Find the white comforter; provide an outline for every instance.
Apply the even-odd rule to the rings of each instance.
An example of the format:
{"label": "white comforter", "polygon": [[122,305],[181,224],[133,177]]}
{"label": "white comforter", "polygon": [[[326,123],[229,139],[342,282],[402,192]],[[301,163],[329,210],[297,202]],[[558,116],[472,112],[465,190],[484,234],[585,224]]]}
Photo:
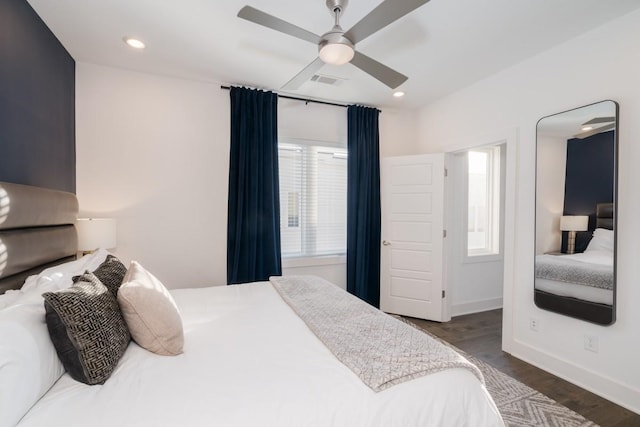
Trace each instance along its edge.
{"label": "white comforter", "polygon": [[[536,277],[535,280],[535,288],[556,295],[570,297],[592,302],[611,305],[613,304],[613,290],[571,283],[564,281],[559,281]],[[562,255],[555,259],[560,260],[578,261],[584,263],[611,267],[611,274],[613,274],[613,252],[602,250],[591,250],[586,252],[567,255]],[[538,255],[536,259],[543,257],[557,257],[553,255]]]}
{"label": "white comforter", "polygon": [[112,376],[104,385],[90,386],[76,382],[66,373],[25,416],[18,426],[277,426],[386,426],[464,426],[475,427],[503,425],[495,404],[477,378],[467,370],[453,369],[400,384],[378,393],[373,392],[354,374],[334,357],[282,300],[268,282],[244,285],[180,290],[171,292],[181,310],[185,331],[184,355],[173,357],[155,355],[132,343]]}

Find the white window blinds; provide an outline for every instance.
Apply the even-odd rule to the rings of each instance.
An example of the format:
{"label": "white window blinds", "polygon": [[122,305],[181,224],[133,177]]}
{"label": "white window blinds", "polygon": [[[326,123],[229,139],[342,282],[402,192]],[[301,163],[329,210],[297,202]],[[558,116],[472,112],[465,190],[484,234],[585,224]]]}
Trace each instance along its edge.
{"label": "white window blinds", "polygon": [[305,140],[281,139],[279,146],[280,205],[281,216],[280,221],[282,254],[284,258],[341,254],[346,253],[346,223],[347,155],[346,144]]}

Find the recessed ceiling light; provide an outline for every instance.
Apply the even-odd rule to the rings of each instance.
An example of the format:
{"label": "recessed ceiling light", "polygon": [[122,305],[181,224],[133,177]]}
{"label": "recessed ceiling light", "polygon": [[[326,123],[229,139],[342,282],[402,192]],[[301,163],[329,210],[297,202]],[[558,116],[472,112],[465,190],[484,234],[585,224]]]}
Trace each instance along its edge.
{"label": "recessed ceiling light", "polygon": [[404,96],[406,94],[402,91],[397,91],[393,93],[393,96],[399,98]]}
{"label": "recessed ceiling light", "polygon": [[582,129],[582,131],[588,131],[593,129],[593,127],[591,126],[583,126]]}
{"label": "recessed ceiling light", "polygon": [[145,47],[145,43],[137,39],[130,37],[123,37],[123,41],[128,45],[131,47],[138,49],[144,49]]}

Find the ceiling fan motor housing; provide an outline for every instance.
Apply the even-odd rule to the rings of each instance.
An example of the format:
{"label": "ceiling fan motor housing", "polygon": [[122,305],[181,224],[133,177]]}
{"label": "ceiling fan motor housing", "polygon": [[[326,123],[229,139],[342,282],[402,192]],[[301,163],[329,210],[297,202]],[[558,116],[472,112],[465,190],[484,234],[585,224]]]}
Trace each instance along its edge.
{"label": "ceiling fan motor housing", "polygon": [[319,55],[322,60],[326,63],[337,65],[341,65],[350,62],[355,53],[355,47],[351,40],[344,36],[344,31],[339,24],[339,18],[341,14],[347,6],[348,0],[326,0],[326,4],[332,14],[335,18],[335,25],[330,31],[322,35],[318,47]]}

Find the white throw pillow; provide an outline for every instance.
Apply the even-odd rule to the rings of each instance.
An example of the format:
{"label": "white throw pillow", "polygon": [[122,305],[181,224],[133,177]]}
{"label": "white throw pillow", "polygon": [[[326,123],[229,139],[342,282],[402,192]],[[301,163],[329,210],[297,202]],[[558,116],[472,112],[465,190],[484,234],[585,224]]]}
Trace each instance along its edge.
{"label": "white throw pillow", "polygon": [[601,228],[598,228],[594,230],[592,238],[589,243],[585,251],[586,252],[598,250],[613,252],[615,244],[614,239],[614,232],[615,231]]}
{"label": "white throw pillow", "polygon": [[13,305],[0,311],[0,427],[14,426],[60,377],[64,373],[64,369],[51,342],[45,321],[45,311],[42,303]]}
{"label": "white throw pillow", "polygon": [[135,261],[132,261],[117,295],[117,299],[133,340],[142,347],[154,353],[162,355],[177,355],[183,352],[184,337],[182,321],[176,304],[169,292],[159,280]]}

